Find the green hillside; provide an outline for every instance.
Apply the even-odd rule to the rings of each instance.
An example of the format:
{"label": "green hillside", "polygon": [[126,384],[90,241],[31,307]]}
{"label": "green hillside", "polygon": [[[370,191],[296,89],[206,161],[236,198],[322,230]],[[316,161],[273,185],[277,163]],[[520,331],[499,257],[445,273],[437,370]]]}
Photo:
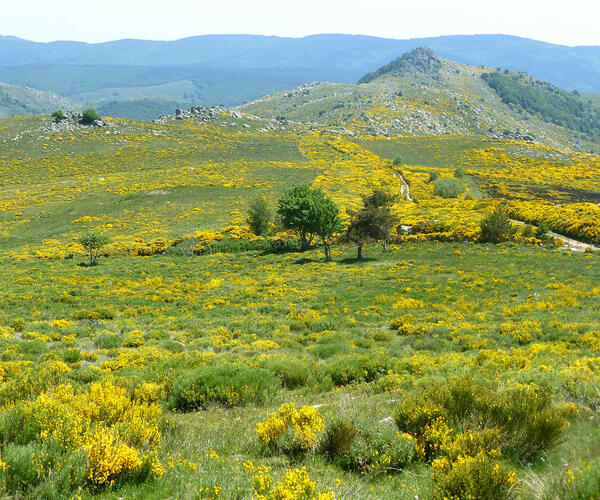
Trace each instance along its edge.
{"label": "green hillside", "polygon": [[600,108],[585,99],[577,92],[568,93],[546,82],[541,82],[522,74],[509,75],[505,73],[496,72],[487,74],[482,74],[482,78],[498,93],[504,103],[515,106],[548,122],[588,134],[598,135],[600,131]]}
{"label": "green hillside", "polygon": [[49,113],[61,108],[67,110],[76,108],[77,106],[67,99],[55,94],[34,89],[21,87],[0,83],[0,117],[27,115],[45,113]]}

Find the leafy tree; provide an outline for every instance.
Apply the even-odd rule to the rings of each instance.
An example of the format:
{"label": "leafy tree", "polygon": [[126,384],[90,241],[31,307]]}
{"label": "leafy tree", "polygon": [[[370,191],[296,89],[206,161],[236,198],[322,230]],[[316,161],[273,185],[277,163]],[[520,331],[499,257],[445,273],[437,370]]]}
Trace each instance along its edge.
{"label": "leafy tree", "polygon": [[486,242],[497,243],[509,240],[512,235],[514,234],[515,230],[511,223],[510,218],[505,208],[499,205],[493,212],[484,217],[480,223],[481,233],[481,241]]}
{"label": "leafy tree", "polygon": [[334,235],[341,230],[342,224],[339,214],[339,209],[333,201],[326,196],[316,202],[315,208],[316,208],[314,215],[316,219],[315,224],[315,232],[320,237],[323,247],[326,261],[331,261],[331,242]]}
{"label": "leafy tree", "polygon": [[100,119],[99,115],[95,109],[90,108],[83,111],[82,116],[81,123],[84,124],[90,124]]}
{"label": "leafy tree", "polygon": [[78,238],[78,241],[84,248],[89,254],[90,258],[89,266],[93,266],[96,265],[100,250],[104,246],[108,244],[110,240],[107,235],[95,231],[91,231],[83,234]]}
{"label": "leafy tree", "polygon": [[344,237],[345,241],[351,241],[357,244],[357,258],[362,260],[362,248],[369,241],[382,241],[385,250],[387,241],[397,222],[397,217],[391,212],[391,205],[396,201],[396,197],[382,190],[377,189],[370,196],[363,196],[363,207],[358,211],[350,211],[351,220]]}
{"label": "leafy tree", "polygon": [[397,201],[397,196],[390,193],[382,189],[377,188],[370,195],[362,197],[364,206],[369,207],[380,208],[389,207]]}
{"label": "leafy tree", "polygon": [[255,235],[261,236],[267,233],[269,225],[272,219],[272,211],[267,201],[264,197],[256,197],[250,204],[248,211],[248,224]]}
{"label": "leafy tree", "polygon": [[53,113],[52,112],[52,116],[56,122],[59,122],[65,119],[66,117],[62,109],[59,109]]}
{"label": "leafy tree", "polygon": [[307,185],[300,185],[285,191],[282,197],[279,199],[277,212],[280,216],[284,228],[295,231],[299,234],[302,249],[305,250],[310,247],[317,231],[316,207],[319,198],[325,197],[325,194],[319,190],[313,190]]}
{"label": "leafy tree", "polygon": [[393,164],[394,166],[398,166],[402,164],[402,160],[400,156],[398,154],[393,160]]}

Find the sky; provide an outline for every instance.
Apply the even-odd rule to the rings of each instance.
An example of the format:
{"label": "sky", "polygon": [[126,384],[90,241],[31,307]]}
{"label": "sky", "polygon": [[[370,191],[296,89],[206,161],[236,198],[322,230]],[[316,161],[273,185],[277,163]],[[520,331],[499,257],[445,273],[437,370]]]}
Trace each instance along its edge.
{"label": "sky", "polygon": [[509,34],[564,45],[600,45],[600,31],[597,20],[600,16],[600,2],[596,0],[451,0],[244,0],[0,0],[0,35],[10,35],[35,41],[73,40],[93,43],[125,38],[171,40],[206,34],[254,34],[298,37],[320,33],[362,34],[399,39],[457,34]]}

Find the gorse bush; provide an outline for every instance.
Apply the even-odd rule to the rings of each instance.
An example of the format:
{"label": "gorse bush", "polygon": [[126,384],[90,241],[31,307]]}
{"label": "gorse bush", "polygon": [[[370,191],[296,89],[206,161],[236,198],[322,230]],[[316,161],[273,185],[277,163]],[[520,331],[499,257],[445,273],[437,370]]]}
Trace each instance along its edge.
{"label": "gorse bush", "polygon": [[454,378],[446,384],[406,397],[396,409],[394,417],[398,429],[414,437],[416,454],[422,460],[432,463],[436,498],[482,498],[487,499],[504,498],[516,480],[514,472],[507,469],[500,461],[501,456],[512,457],[520,461],[534,460],[553,446],[561,436],[566,426],[564,418],[554,407],[548,393],[536,386],[514,383],[492,390],[488,387],[475,383],[470,376]]}
{"label": "gorse bush", "polygon": [[553,408],[550,396],[547,392],[535,386],[515,383],[497,391],[496,395],[483,406],[481,412],[482,417],[499,429],[504,439],[503,452],[516,456],[521,460],[531,460],[554,445],[562,435],[566,425],[564,418]]}
{"label": "gorse bush", "polygon": [[485,453],[479,453],[474,456],[461,456],[453,463],[443,460],[436,461],[433,465],[434,471],[433,478],[435,485],[434,499],[438,500],[457,499],[497,500],[505,498],[516,480],[515,473],[507,469]]}
{"label": "gorse bush", "polygon": [[287,389],[293,389],[306,386],[310,381],[314,379],[315,371],[316,367],[307,360],[281,359],[266,359],[261,366],[268,371],[275,374],[280,380],[283,387]]}
{"label": "gorse bush", "polygon": [[531,460],[554,445],[563,433],[565,426],[564,417],[555,411],[549,394],[535,385],[511,384],[493,391],[486,387],[475,383],[469,376],[451,380],[446,386],[430,390],[425,393],[406,398],[395,411],[395,420],[399,430],[413,435],[418,441],[423,440],[427,458],[434,458],[444,444],[443,440],[432,445],[429,441],[435,433],[434,428],[441,433],[443,426],[452,431],[446,435],[449,439],[454,429],[472,430],[497,429],[500,434],[501,452],[511,454],[522,460]]}
{"label": "gorse bush", "polygon": [[447,178],[438,178],[433,181],[434,189],[434,194],[443,198],[456,198],[465,192],[465,186],[463,182],[459,179],[446,177]]}
{"label": "gorse bush", "polygon": [[411,436],[405,435],[400,435],[389,425],[359,423],[357,436],[353,440],[346,453],[339,456],[340,463],[344,469],[355,472],[368,473],[372,474],[387,473],[392,470],[402,470],[415,459],[415,443]]}
{"label": "gorse bush", "polygon": [[225,365],[218,366],[205,366],[188,373],[184,373],[174,382],[169,399],[169,407],[175,410],[184,411],[190,411],[205,408],[212,403],[228,406],[236,406],[251,403],[261,404],[268,401],[280,387],[278,378],[265,370],[259,369],[251,369],[243,366]]}
{"label": "gorse bush", "polygon": [[266,421],[256,424],[256,433],[260,442],[269,447],[274,448],[279,446],[288,452],[296,453],[314,450],[318,444],[320,436],[324,429],[324,422],[317,409],[310,406],[303,406],[298,410],[294,403],[286,403],[275,412],[267,416]]}
{"label": "gorse bush", "polygon": [[156,450],[162,440],[158,422],[161,415],[161,408],[156,403],[135,401],[127,394],[126,390],[109,382],[103,384],[93,383],[88,391],[78,392],[70,384],[60,384],[30,400],[21,400],[5,411],[0,418],[0,435],[3,445],[0,475],[8,491],[19,492],[31,497],[52,498],[71,496],[71,492],[86,487],[95,489],[109,487],[126,482],[141,482],[149,478],[162,476],[164,469],[156,457]]}
{"label": "gorse bush", "polygon": [[333,500],[338,497],[334,491],[321,491],[317,490],[315,482],[310,479],[306,467],[286,470],[282,478],[276,481],[271,474],[271,468],[263,465],[256,468],[250,463],[246,463],[245,466],[253,472],[252,481],[254,492],[253,498],[260,500]]}

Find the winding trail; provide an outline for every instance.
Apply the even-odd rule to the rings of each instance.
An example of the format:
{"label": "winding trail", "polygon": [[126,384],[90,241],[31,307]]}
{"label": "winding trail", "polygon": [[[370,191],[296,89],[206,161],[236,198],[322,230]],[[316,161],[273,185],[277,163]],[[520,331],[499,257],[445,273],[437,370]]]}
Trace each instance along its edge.
{"label": "winding trail", "polygon": [[398,177],[399,176],[402,183],[401,190],[401,194],[405,197],[406,201],[413,202],[415,202],[414,201],[410,195],[410,189],[409,185],[405,180],[400,172],[398,171],[396,175],[396,172],[392,172],[394,177]]}
{"label": "winding trail", "polygon": [[[595,251],[599,251],[600,248],[591,244],[582,242],[562,235],[551,231],[547,233],[550,236],[563,242],[563,246],[562,249],[578,252]],[[518,225],[526,225],[527,223],[515,219],[511,219],[511,222]]]}

